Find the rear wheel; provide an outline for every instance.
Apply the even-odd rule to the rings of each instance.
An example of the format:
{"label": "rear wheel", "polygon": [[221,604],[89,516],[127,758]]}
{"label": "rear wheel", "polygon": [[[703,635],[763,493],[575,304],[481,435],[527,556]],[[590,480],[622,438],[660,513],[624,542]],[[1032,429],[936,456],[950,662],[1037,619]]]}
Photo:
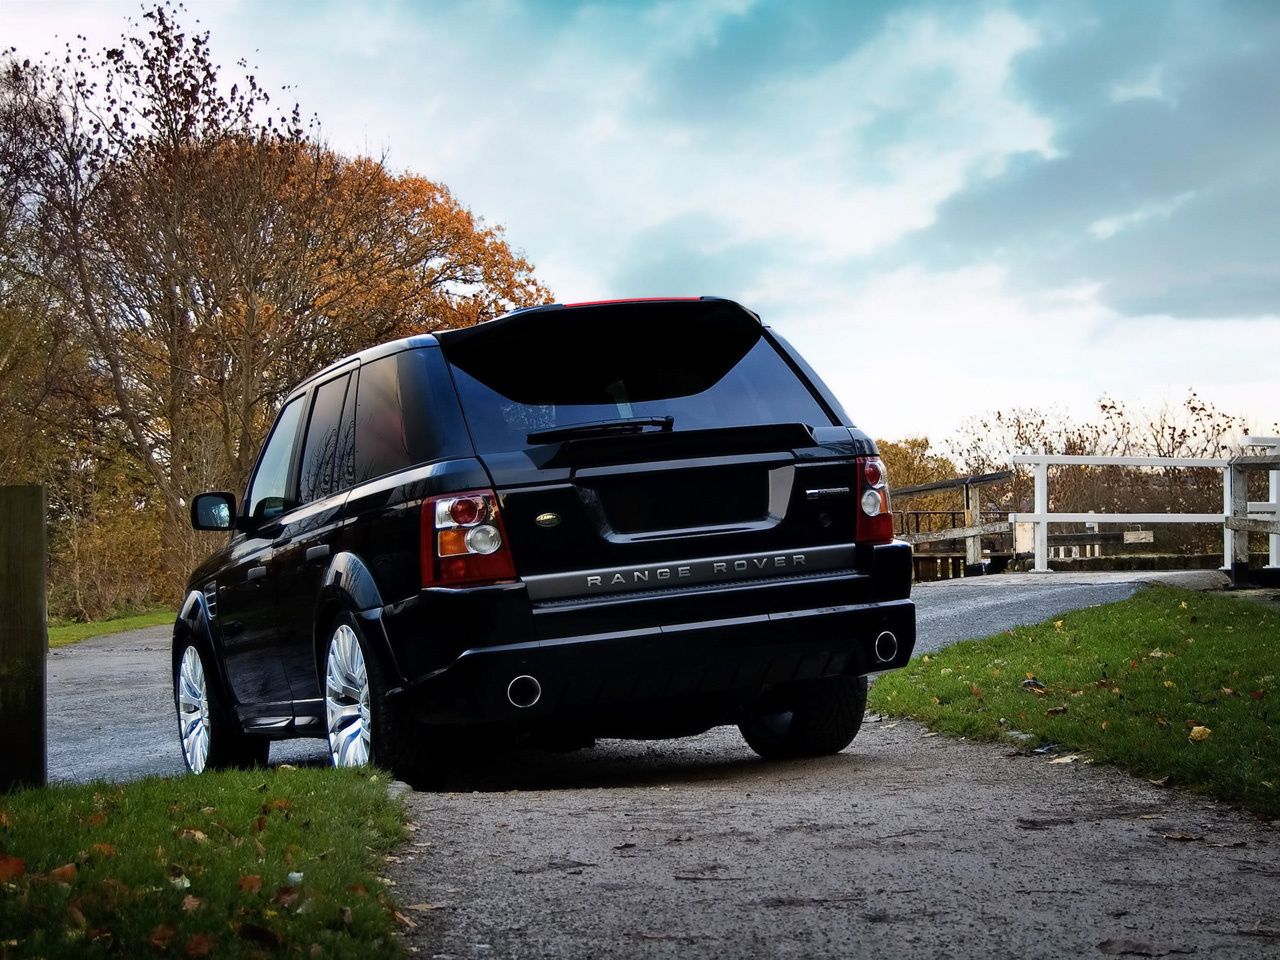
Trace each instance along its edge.
{"label": "rear wheel", "polygon": [[867,678],[841,676],[797,684],[776,701],[740,722],[739,729],[746,742],[757,754],[766,759],[825,756],[838,753],[851,743],[859,731],[866,708]]}
{"label": "rear wheel", "polygon": [[198,774],[208,769],[224,769],[266,765],[270,743],[263,739],[248,737],[240,730],[207,667],[206,657],[197,643],[188,639],[175,648],[174,667],[174,693],[179,725],[180,740],[184,761],[189,771]]}
{"label": "rear wheel", "polygon": [[395,705],[387,702],[386,693],[391,685],[381,662],[369,645],[357,620],[345,612],[331,625],[323,664],[326,720],[331,759],[336,767],[359,767],[374,763],[390,770],[400,779],[415,787],[426,787],[439,779],[444,767],[422,742],[415,742],[411,723]]}

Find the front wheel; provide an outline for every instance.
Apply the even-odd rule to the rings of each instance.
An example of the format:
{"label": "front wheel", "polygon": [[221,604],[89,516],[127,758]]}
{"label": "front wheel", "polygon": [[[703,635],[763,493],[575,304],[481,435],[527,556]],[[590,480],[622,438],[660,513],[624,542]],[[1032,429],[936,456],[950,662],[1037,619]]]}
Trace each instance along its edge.
{"label": "front wheel", "polygon": [[386,700],[386,692],[391,686],[380,661],[370,647],[356,618],[344,613],[331,626],[323,663],[326,721],[331,760],[335,767],[361,767],[374,763],[389,769],[399,778],[416,787],[429,785],[439,777],[443,769],[441,764],[433,764],[425,744],[415,742],[409,735],[409,720]]}
{"label": "front wheel", "polygon": [[859,732],[866,709],[867,678],[841,676],[796,684],[780,699],[743,720],[739,725],[740,732],[750,748],[764,759],[780,759],[823,756],[838,753],[850,744]]}
{"label": "front wheel", "polygon": [[179,726],[180,741],[185,764],[190,772],[199,774],[208,769],[227,769],[266,765],[269,745],[265,739],[248,737],[238,727],[209,672],[205,655],[194,641],[186,640],[175,648],[174,667],[174,694]]}

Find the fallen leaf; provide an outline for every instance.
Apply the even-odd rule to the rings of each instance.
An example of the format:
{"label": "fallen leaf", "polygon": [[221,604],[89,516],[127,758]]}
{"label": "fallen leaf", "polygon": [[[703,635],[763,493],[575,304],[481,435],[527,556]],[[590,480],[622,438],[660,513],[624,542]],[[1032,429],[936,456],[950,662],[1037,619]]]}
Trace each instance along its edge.
{"label": "fallen leaf", "polygon": [[1068,711],[1067,705],[1061,705],[1047,709],[1044,713],[1048,716],[1053,716],[1066,714]]}
{"label": "fallen leaf", "polygon": [[181,908],[183,912],[193,912],[197,910],[203,905],[203,901],[199,898],[189,894],[183,898]]}
{"label": "fallen leaf", "polygon": [[0,882],[6,882],[12,879],[22,876],[25,872],[25,863],[23,859],[4,855],[0,855]]}
{"label": "fallen leaf", "polygon": [[5,811],[0,810],[0,829],[8,829],[11,825],[11,820]]}
{"label": "fallen leaf", "polygon": [[201,808],[200,812],[206,816],[211,815],[216,812],[216,807],[212,806],[206,806]]}
{"label": "fallen leaf", "polygon": [[393,910],[393,914],[395,921],[409,929],[416,929],[419,924],[404,914],[397,910]]}
{"label": "fallen leaf", "polygon": [[1056,620],[1053,624],[1055,631],[1062,631],[1064,628],[1064,620]]}
{"label": "fallen leaf", "polygon": [[99,827],[106,823],[106,815],[102,813],[96,813],[91,815],[87,819],[88,825],[92,827]]}
{"label": "fallen leaf", "polygon": [[1251,699],[1256,700],[1261,700],[1265,695],[1265,691],[1260,689],[1252,692],[1250,694]]}
{"label": "fallen leaf", "polygon": [[1173,681],[1165,680],[1162,685],[1167,689],[1172,689],[1177,685]]}
{"label": "fallen leaf", "polygon": [[1106,730],[1110,728],[1111,722],[1110,720],[1105,720],[1101,722],[1101,729]]}
{"label": "fallen leaf", "polygon": [[979,699],[983,698],[983,691],[980,687],[975,684],[971,684],[971,693],[974,697]]}
{"label": "fallen leaf", "polygon": [[194,828],[185,828],[179,832],[179,839],[188,840],[203,844],[208,843],[210,838],[202,831]]}
{"label": "fallen leaf", "polygon": [[87,926],[87,921],[83,913],[75,902],[67,906],[67,921],[70,926],[81,929]]}
{"label": "fallen leaf", "polygon": [[1210,727],[1197,725],[1192,727],[1188,739],[1192,742],[1203,742],[1208,740],[1213,733]]}
{"label": "fallen leaf", "polygon": [[188,938],[184,948],[185,954],[191,958],[199,958],[207,956],[212,950],[216,944],[216,936],[208,933],[197,933]]}
{"label": "fallen leaf", "polygon": [[262,832],[267,827],[267,818],[264,816],[258,816],[252,824],[254,830],[257,832]]}
{"label": "fallen leaf", "polygon": [[448,908],[448,904],[425,903],[425,902],[407,906],[405,909],[421,912],[430,912]]}
{"label": "fallen leaf", "polygon": [[168,949],[169,941],[173,938],[176,933],[175,928],[171,926],[162,924],[155,927],[148,938],[148,942],[153,948],[163,951]]}
{"label": "fallen leaf", "polygon": [[113,845],[105,843],[95,843],[90,848],[93,852],[105,858],[110,858],[116,856],[117,850]]}
{"label": "fallen leaf", "polygon": [[1179,609],[1188,609],[1187,601],[1183,600],[1179,602]]}
{"label": "fallen leaf", "polygon": [[296,887],[284,886],[277,889],[276,893],[272,896],[272,903],[283,908],[288,909],[293,908],[299,899],[300,895]]}
{"label": "fallen leaf", "polygon": [[287,811],[292,808],[292,804],[289,800],[281,798],[274,798],[262,807],[265,814],[274,811]]}
{"label": "fallen leaf", "polygon": [[1203,835],[1199,835],[1180,832],[1163,834],[1163,838],[1167,840],[1183,842],[1191,842],[1200,841],[1204,839]]}
{"label": "fallen leaf", "polygon": [[176,889],[182,890],[189,889],[191,885],[191,880],[180,872],[179,874],[170,878],[171,885]]}
{"label": "fallen leaf", "polygon": [[1075,763],[1082,758],[1076,754],[1070,754],[1064,756],[1055,758],[1049,761],[1050,764],[1068,764]]}
{"label": "fallen leaf", "polygon": [[368,890],[364,884],[357,882],[346,887],[346,890],[359,897],[366,897],[368,894]]}
{"label": "fallen leaf", "polygon": [[1155,786],[1163,787],[1166,786],[1169,780],[1169,776],[1167,775],[1158,779],[1152,779],[1148,781]]}
{"label": "fallen leaf", "polygon": [[339,918],[343,926],[350,927],[353,922],[353,916],[351,908],[347,906],[340,907]]}
{"label": "fallen leaf", "polygon": [[239,889],[244,892],[252,893],[256,893],[260,891],[262,884],[260,875],[247,875],[239,878],[238,883]]}
{"label": "fallen leaf", "polygon": [[277,766],[276,769],[280,771],[293,771],[298,769],[297,767],[291,764],[283,763]]}
{"label": "fallen leaf", "polygon": [[54,869],[49,872],[49,877],[57,882],[71,884],[75,879],[78,871],[75,863],[69,863]]}

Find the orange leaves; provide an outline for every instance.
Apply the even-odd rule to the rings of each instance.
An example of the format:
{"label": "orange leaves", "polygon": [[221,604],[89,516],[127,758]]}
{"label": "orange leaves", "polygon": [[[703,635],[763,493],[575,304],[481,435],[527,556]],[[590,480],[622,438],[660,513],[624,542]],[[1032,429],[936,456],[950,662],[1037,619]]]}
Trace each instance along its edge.
{"label": "orange leaves", "polygon": [[78,867],[73,863],[68,863],[49,871],[48,877],[56,882],[70,884],[74,882],[78,873]]}
{"label": "orange leaves", "polygon": [[240,877],[238,883],[239,889],[244,892],[255,894],[261,890],[262,882],[260,875],[249,875]]}
{"label": "orange leaves", "polygon": [[0,883],[4,882],[8,882],[24,875],[26,869],[24,860],[20,858],[8,856],[0,854]]}
{"label": "orange leaves", "polygon": [[206,933],[199,933],[188,938],[184,948],[185,955],[194,960],[208,956],[216,945],[217,939],[215,935]]}

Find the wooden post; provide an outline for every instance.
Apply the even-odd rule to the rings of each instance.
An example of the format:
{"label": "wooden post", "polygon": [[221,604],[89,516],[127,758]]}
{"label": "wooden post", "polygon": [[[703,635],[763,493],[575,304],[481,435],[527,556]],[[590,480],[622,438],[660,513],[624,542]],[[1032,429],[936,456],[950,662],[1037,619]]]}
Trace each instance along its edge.
{"label": "wooden post", "polygon": [[[1234,529],[1231,533],[1232,549],[1230,560],[1230,573],[1233,583],[1238,586],[1246,582],[1249,576],[1248,531]],[[1229,514],[1233,519],[1243,520],[1248,517],[1247,472],[1243,466],[1233,463],[1229,468],[1231,479],[1231,502]]]}
{"label": "wooden post", "polygon": [[[964,527],[977,527],[981,525],[981,496],[979,486],[966,482],[963,487],[964,507]],[[980,573],[982,561],[982,539],[981,534],[965,538],[965,573]]]}
{"label": "wooden post", "polygon": [[[1048,483],[1048,459],[1035,463],[1034,484],[1034,505],[1035,513],[1043,518],[1049,512]],[[1048,563],[1048,532],[1049,524],[1046,519],[1039,519],[1035,525],[1035,560],[1034,573],[1051,573]]]}
{"label": "wooden post", "polygon": [[44,488],[39,486],[0,486],[0,730],[5,731],[4,757],[0,765],[0,791],[9,791],[19,787],[45,785],[47,775],[46,756],[46,659],[47,653],[46,586],[47,555]]}

